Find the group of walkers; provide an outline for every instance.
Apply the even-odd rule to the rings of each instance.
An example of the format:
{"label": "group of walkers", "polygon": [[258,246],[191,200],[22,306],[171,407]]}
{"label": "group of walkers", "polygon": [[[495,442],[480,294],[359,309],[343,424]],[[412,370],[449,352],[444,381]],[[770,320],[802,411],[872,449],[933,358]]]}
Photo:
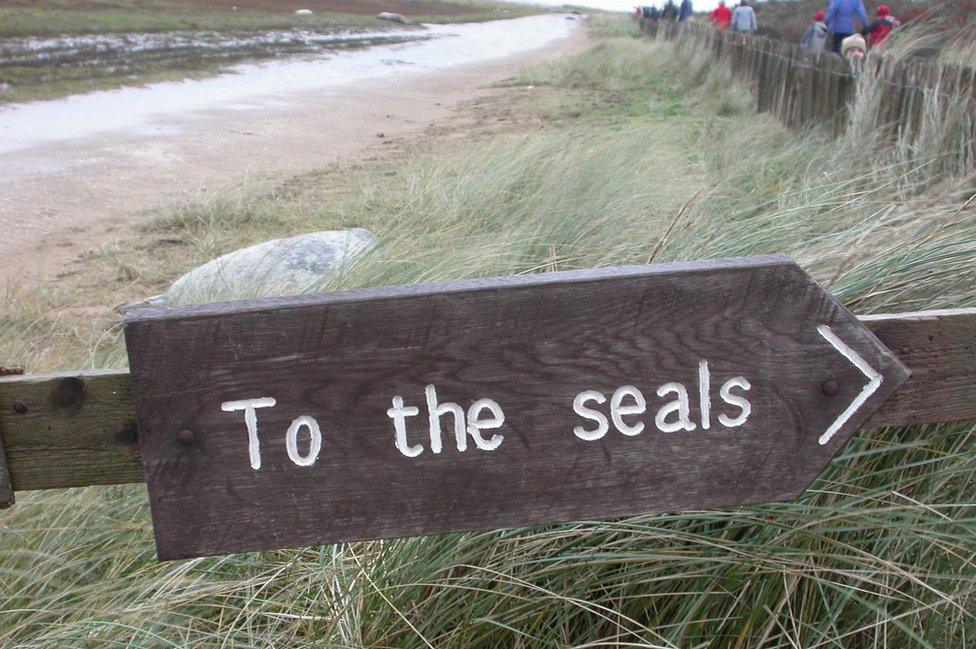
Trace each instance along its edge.
{"label": "group of walkers", "polygon": [[648,5],[636,8],[636,12],[637,16],[654,21],[682,22],[688,20],[692,16],[694,12],[692,0],[681,0],[680,5],[676,4],[675,0],[667,0],[661,9],[658,9],[656,5]]}
{"label": "group of walkers", "polygon": [[[862,0],[832,0],[827,11],[818,11],[813,17],[813,22],[806,30],[801,40],[801,45],[811,52],[817,53],[826,51],[828,40],[830,44],[830,51],[846,56],[851,50],[859,50],[862,55],[866,52],[869,45],[876,48],[882,45],[894,29],[902,24],[892,14],[889,6],[885,4],[879,5],[875,21],[870,21]],[[862,26],[859,33],[856,29],[856,21]]]}
{"label": "group of walkers", "polygon": [[734,10],[730,10],[726,5],[725,0],[719,0],[719,5],[709,16],[709,21],[716,25],[720,30],[725,31],[730,29],[735,32],[744,33],[753,33],[759,28],[755,12],[746,0],[741,0]]}
{"label": "group of walkers", "polygon": [[[810,52],[817,53],[829,50],[850,59],[865,56],[869,46],[875,48],[881,46],[893,30],[901,24],[891,13],[890,7],[886,4],[879,5],[876,18],[873,22],[869,19],[863,0],[830,0],[827,10],[817,11],[801,40],[801,45]],[[708,20],[721,30],[749,34],[759,29],[756,15],[748,0],[740,0],[733,10],[726,6],[726,0],[719,0],[719,6],[709,14]],[[681,0],[680,5],[673,0],[667,0],[660,10],[655,4],[636,8],[637,17],[653,21],[683,22],[691,18],[694,10],[692,0]],[[857,22],[861,27],[860,33],[856,30]]]}
{"label": "group of walkers", "polygon": [[[720,0],[719,7],[710,15],[709,20],[717,25],[724,31],[730,29],[737,32],[750,33],[757,30],[758,25],[755,13],[747,0],[741,0],[734,10],[727,9],[725,0]],[[660,10],[655,4],[636,8],[636,15],[648,20],[657,21],[682,22],[690,19],[694,11],[692,0],[682,0],[680,7],[672,0],[667,0]]]}

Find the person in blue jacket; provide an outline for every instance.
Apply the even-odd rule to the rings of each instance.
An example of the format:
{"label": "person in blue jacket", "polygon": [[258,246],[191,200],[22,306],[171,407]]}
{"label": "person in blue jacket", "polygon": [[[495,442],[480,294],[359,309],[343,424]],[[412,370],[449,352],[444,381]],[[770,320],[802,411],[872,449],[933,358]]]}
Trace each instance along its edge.
{"label": "person in blue jacket", "polygon": [[679,21],[685,21],[689,19],[693,13],[693,9],[692,0],[683,0],[680,6]]}
{"label": "person in blue jacket", "polygon": [[833,51],[839,54],[843,40],[856,32],[855,25],[855,16],[860,22],[862,27],[867,26],[870,22],[862,0],[831,0],[825,21],[827,25],[833,31]]}

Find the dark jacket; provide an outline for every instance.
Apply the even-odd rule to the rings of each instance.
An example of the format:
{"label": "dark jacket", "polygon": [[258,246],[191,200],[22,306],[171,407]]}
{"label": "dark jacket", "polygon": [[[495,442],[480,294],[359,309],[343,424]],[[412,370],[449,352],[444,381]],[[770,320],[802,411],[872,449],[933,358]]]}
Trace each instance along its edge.
{"label": "dark jacket", "polygon": [[651,20],[656,21],[660,19],[660,11],[654,6],[643,6],[642,9],[642,16],[647,19]]}
{"label": "dark jacket", "polygon": [[678,9],[673,0],[668,0],[663,9],[662,14],[662,19],[665,20],[676,21],[678,17]]}
{"label": "dark jacket", "polygon": [[693,13],[693,7],[692,0],[683,0],[680,7],[679,18],[680,21],[684,21],[691,17]]}

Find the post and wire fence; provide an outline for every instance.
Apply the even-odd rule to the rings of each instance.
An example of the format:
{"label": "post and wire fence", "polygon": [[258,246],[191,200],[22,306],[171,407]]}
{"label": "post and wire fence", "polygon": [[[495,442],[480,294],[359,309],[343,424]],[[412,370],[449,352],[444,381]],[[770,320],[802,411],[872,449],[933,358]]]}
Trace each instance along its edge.
{"label": "post and wire fence", "polygon": [[[848,111],[859,87],[858,80],[846,60],[830,52],[812,53],[798,44],[761,36],[720,31],[710,24],[698,22],[674,23],[641,19],[640,30],[649,37],[673,42],[681,47],[696,48],[719,60],[727,62],[734,78],[748,84],[753,91],[758,111],[773,114],[788,128],[799,130],[826,124],[836,134],[842,133],[848,123]],[[870,87],[877,92],[878,120],[895,139],[911,139],[919,134],[926,120],[945,122],[950,113],[964,117],[971,129],[971,134],[976,134],[976,69],[929,58],[903,57],[873,51],[867,59],[861,73],[870,83],[860,84],[863,89]]]}

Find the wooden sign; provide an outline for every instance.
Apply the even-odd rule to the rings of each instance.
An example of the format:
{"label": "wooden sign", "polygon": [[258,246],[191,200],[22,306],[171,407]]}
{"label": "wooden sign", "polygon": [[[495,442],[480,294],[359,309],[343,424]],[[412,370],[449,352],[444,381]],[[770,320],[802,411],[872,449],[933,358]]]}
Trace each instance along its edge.
{"label": "wooden sign", "polygon": [[874,336],[790,259],[775,257],[603,269],[168,309],[150,308],[128,313],[125,324],[140,441],[161,560],[270,548],[497,528],[786,500],[801,494],[857,429],[908,376],[908,372]]}

